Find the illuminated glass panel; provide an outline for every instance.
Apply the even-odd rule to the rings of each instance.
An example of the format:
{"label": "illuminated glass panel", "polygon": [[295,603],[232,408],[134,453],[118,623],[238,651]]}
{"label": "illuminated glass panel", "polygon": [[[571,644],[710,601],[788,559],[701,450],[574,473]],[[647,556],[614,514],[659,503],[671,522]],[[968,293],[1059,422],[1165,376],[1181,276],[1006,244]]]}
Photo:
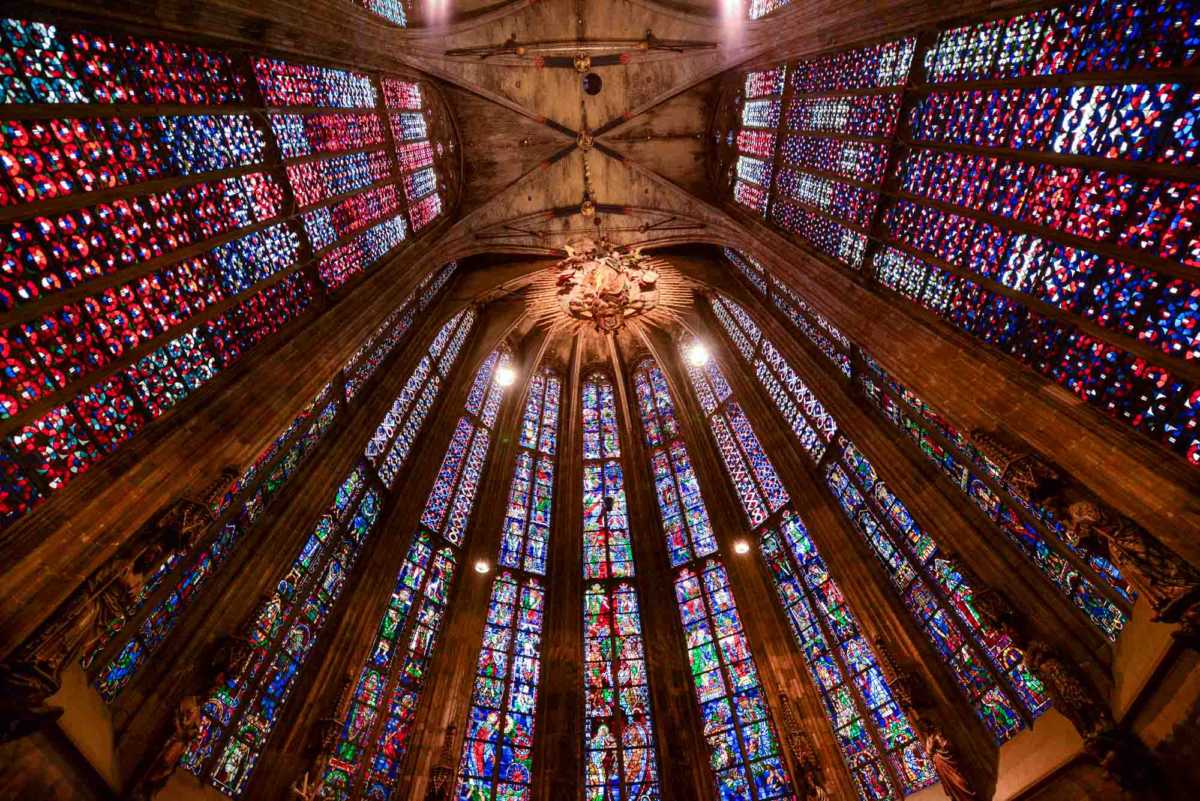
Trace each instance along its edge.
{"label": "illuminated glass panel", "polygon": [[544,591],[538,579],[531,577],[521,582],[505,571],[494,580],[477,668],[468,721],[456,798],[468,801],[490,801],[493,797],[507,801],[519,801],[530,797],[534,728],[540,666],[540,651],[544,604]]}
{"label": "illuminated glass panel", "polygon": [[4,81],[0,85],[0,104],[144,104],[217,105],[244,102],[243,82],[231,59],[222,53],[198,47],[116,34],[106,34],[83,30],[66,30],[63,26],[7,18],[0,21],[0,47],[6,66]]}
{"label": "illuminated glass panel", "polygon": [[254,61],[254,72],[263,97],[268,106],[286,107],[291,106],[356,109],[375,108],[377,96],[374,86],[367,74],[306,64],[296,64],[268,58],[259,58]]}
{"label": "illuminated glass panel", "polygon": [[316,161],[309,161],[288,165],[286,171],[295,196],[299,205],[305,207],[354,191],[358,191],[391,177],[391,161],[384,151],[369,152],[358,152]]}
{"label": "illuminated glass panel", "polygon": [[406,239],[407,227],[403,216],[398,215],[376,225],[351,239],[322,253],[318,263],[318,274],[322,283],[330,290],[337,289],[351,278],[368,270],[374,266]]}
{"label": "illuminated glass panel", "polygon": [[695,558],[716,553],[717,545],[695,473],[682,436],[665,376],[657,364],[648,358],[637,366],[635,373],[635,385],[667,547],[672,566],[676,567]]}
{"label": "illuminated glass panel", "polygon": [[421,230],[443,212],[443,201],[439,176],[433,164],[434,148],[440,153],[443,146],[441,142],[431,142],[429,136],[430,113],[419,84],[390,77],[382,80],[385,107],[389,110],[389,119],[396,144],[403,189],[408,205],[408,215],[414,231]]}
{"label": "illuminated glass panel", "polygon": [[625,582],[587,584],[584,598],[584,801],[609,801],[614,798],[635,801],[657,801],[660,796],[654,742],[655,738],[648,684],[638,597],[633,586]]}
{"label": "illuminated glass panel", "polygon": [[583,576],[589,579],[633,576],[634,567],[626,507],[613,386],[609,379],[600,374],[593,374],[584,382],[582,391],[583,421],[583,541]]}
{"label": "illuminated glass panel", "polygon": [[[428,496],[421,520],[396,579],[395,589],[377,628],[376,641],[360,671],[350,706],[344,715],[337,746],[325,769],[326,790],[322,797],[343,801],[357,796],[386,801],[391,798],[407,751],[412,727],[447,610],[448,599],[460,557],[458,549],[463,545],[489,443],[489,430],[470,408],[460,419]],[[459,319],[473,322],[475,314],[470,310],[459,313],[435,338],[428,359],[454,359],[458,351],[448,347]],[[502,398],[504,388],[491,379],[496,368],[509,360],[508,351],[496,351],[478,369],[476,379],[490,385],[489,397]]]}
{"label": "illuminated glass panel", "polygon": [[774,526],[762,529],[760,547],[797,644],[824,703],[825,712],[862,800],[869,801],[903,797],[939,780],[910,723],[895,700],[873,650],[799,517],[788,509],[780,520],[778,531]]}
{"label": "illuminated glass panel", "polygon": [[[770,341],[761,337],[759,330],[742,307],[727,298],[714,298],[713,307],[714,314],[738,347],[744,358],[752,365],[756,376],[775,406],[788,423],[803,448],[815,461],[819,461],[838,429],[834,419]],[[754,347],[744,346],[738,343],[747,343],[747,337],[755,343]]]}
{"label": "illuminated glass panel", "polygon": [[[1057,546],[1051,544],[1043,534],[1041,528],[1029,522],[1016,510],[1021,498],[1020,492],[1009,495],[993,491],[992,483],[1004,488],[1006,478],[1000,467],[991,463],[953,426],[935,413],[919,398],[900,385],[864,354],[864,359],[874,373],[858,376],[867,397],[887,419],[908,435],[925,455],[943,470],[947,476],[996,526],[1015,546],[1041,570],[1057,589],[1079,607],[1106,637],[1115,642],[1128,616],[1097,590],[1091,576],[1083,573],[1061,554],[1063,548],[1085,559],[1096,575],[1129,603],[1134,595],[1111,562],[1071,542],[1063,525],[1050,510],[1040,505],[1029,505],[1025,507],[1058,541]],[[945,444],[931,433],[936,432],[944,438]]]}
{"label": "illuminated glass panel", "polygon": [[343,481],[328,512],[322,516],[288,570],[277,583],[273,594],[258,608],[245,634],[251,646],[251,656],[211,691],[203,705],[199,736],[189,744],[180,763],[228,795],[237,796],[242,792],[304,664],[331,613],[361,549],[381,510],[376,492],[366,489],[366,468],[360,465]]}
{"label": "illuminated glass panel", "polygon": [[399,0],[354,0],[358,5],[375,14],[401,27],[407,27],[407,18],[403,2]]}
{"label": "illuminated glass panel", "polygon": [[332,113],[303,115],[271,113],[268,118],[283,158],[292,159],[318,154],[326,154],[357,150],[363,150],[383,145],[385,141],[383,126],[377,113]]}
{"label": "illuminated glass panel", "polygon": [[547,368],[536,373],[531,379],[518,442],[520,447],[513,474],[502,536],[499,562],[503,566],[545,576],[552,511],[558,419],[562,383],[556,373]]}
{"label": "illuminated glass panel", "polygon": [[724,566],[719,561],[709,560],[697,572],[690,568],[681,569],[675,580],[675,594],[687,644],[688,660],[704,726],[703,734],[710,750],[710,760],[721,799],[750,801],[792,797],[789,776],[768,711],[766,694],[761,685]]}

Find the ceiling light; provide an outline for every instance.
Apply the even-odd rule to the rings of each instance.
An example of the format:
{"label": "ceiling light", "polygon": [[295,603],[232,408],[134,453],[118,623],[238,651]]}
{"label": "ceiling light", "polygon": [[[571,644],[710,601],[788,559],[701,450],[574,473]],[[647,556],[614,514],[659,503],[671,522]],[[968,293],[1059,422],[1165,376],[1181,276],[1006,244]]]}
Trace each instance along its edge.
{"label": "ceiling light", "polygon": [[708,361],[710,357],[708,349],[702,343],[695,343],[687,349],[686,358],[691,365],[698,367],[704,366]]}
{"label": "ceiling light", "polygon": [[484,574],[488,573],[490,569],[490,564],[485,560],[479,560],[474,564],[474,568],[477,573]]}
{"label": "ceiling light", "polygon": [[496,371],[495,378],[496,383],[502,387],[507,387],[513,384],[516,379],[516,373],[509,365],[503,365]]}
{"label": "ceiling light", "polygon": [[739,554],[747,554],[750,550],[750,543],[743,539],[735,542],[734,545],[734,551]]}

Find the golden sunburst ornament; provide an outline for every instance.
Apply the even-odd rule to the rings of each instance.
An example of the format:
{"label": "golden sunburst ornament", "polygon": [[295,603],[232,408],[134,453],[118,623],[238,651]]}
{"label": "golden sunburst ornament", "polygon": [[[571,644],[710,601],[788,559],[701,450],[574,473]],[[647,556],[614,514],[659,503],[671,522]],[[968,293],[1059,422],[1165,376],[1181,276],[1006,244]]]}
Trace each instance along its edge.
{"label": "golden sunburst ornament", "polygon": [[628,249],[615,247],[606,240],[581,239],[566,246],[567,255],[535,282],[533,289],[533,313],[554,329],[566,327],[578,330],[590,328],[601,334],[613,333],[635,320],[651,323],[661,323],[676,316],[676,310],[687,307],[688,293],[681,276],[667,261],[641,253],[638,248]]}

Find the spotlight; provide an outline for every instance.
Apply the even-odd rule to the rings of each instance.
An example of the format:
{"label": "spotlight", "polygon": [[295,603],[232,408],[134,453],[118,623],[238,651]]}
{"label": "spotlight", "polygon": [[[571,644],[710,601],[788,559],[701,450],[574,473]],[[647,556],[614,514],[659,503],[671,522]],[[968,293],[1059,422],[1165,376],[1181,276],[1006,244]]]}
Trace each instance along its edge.
{"label": "spotlight", "polygon": [[516,379],[516,373],[510,366],[503,365],[496,371],[495,378],[496,383],[503,387],[507,387],[513,384]]}
{"label": "spotlight", "polygon": [[484,574],[488,573],[490,569],[490,564],[485,560],[479,560],[474,564],[474,568],[477,573]]}
{"label": "spotlight", "polygon": [[734,542],[734,551],[739,554],[747,554],[750,550],[750,545],[745,539]]}
{"label": "spotlight", "polygon": [[708,349],[702,343],[695,343],[687,349],[686,358],[691,365],[698,367],[704,366],[708,361],[710,357]]}

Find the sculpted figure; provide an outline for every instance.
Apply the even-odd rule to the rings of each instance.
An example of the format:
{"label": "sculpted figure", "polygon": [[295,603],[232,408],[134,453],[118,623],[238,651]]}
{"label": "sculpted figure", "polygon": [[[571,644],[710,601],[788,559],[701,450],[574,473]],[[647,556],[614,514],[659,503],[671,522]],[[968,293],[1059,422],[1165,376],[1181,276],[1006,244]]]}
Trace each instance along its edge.
{"label": "sculpted figure", "polygon": [[183,698],[174,713],[171,733],[146,772],[130,794],[129,801],[148,801],[165,786],[177,767],[179,760],[199,734],[201,727],[201,706],[198,697],[194,695],[188,695]]}
{"label": "sculpted figure", "polygon": [[1176,635],[1195,648],[1200,642],[1200,572],[1130,520],[1094,502],[1085,500],[1072,503],[1067,508],[1066,523],[1069,535],[1082,546],[1103,555],[1118,566],[1123,575],[1148,601],[1158,621],[1180,624],[1180,630]]}

